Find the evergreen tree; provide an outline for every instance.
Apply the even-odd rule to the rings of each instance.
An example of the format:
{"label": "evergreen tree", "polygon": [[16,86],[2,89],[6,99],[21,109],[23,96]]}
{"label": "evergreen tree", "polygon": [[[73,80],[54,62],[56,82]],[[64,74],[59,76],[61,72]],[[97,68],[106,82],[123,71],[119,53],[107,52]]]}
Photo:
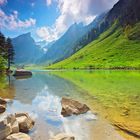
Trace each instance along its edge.
{"label": "evergreen tree", "polygon": [[7,70],[10,70],[10,65],[14,63],[14,53],[15,55],[12,43],[10,38],[8,38],[6,39],[4,35],[0,32],[0,70],[5,67],[5,62],[9,63],[7,65]]}
{"label": "evergreen tree", "polygon": [[6,50],[7,56],[8,68],[6,69],[10,70],[11,63],[12,65],[14,62],[14,54],[15,54],[13,46],[10,38],[7,38],[6,43]]}
{"label": "evergreen tree", "polygon": [[0,56],[3,57],[5,53],[5,48],[6,40],[3,34],[0,32]]}

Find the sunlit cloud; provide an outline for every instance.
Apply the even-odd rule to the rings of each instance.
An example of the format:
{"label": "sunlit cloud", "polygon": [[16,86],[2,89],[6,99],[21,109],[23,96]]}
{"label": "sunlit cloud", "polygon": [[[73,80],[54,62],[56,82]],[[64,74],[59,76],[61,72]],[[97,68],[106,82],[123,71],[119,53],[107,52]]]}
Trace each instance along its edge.
{"label": "sunlit cloud", "polygon": [[49,7],[52,3],[52,0],[46,0],[47,7],[48,5]]}
{"label": "sunlit cloud", "polygon": [[45,40],[50,42],[57,39],[58,37],[58,35],[56,31],[55,30],[56,28],[45,27],[41,27],[42,28],[38,28],[36,31],[36,32],[39,37],[44,39]]}
{"label": "sunlit cloud", "polygon": [[33,1],[31,4],[31,7],[34,7],[35,5],[35,3]]}
{"label": "sunlit cloud", "polygon": [[7,3],[7,0],[0,0],[0,5],[3,5]]}
{"label": "sunlit cloud", "polygon": [[35,25],[36,24],[36,20],[32,18],[26,19],[23,21],[18,18],[18,11],[13,11],[12,14],[8,15],[1,9],[0,10],[0,19],[1,23],[0,24],[0,28],[8,29],[9,30],[13,30],[23,28],[28,28]]}
{"label": "sunlit cloud", "polygon": [[[55,21],[55,22],[51,27],[45,26],[37,29],[37,32],[36,32],[39,37],[42,38],[47,41],[50,42],[59,38],[72,24],[77,23],[83,22],[86,25],[90,23],[94,20],[96,16],[109,9],[114,5],[114,3],[118,1],[119,0],[111,0],[113,1],[107,0],[79,0],[59,0],[57,1],[58,5],[58,10],[60,11],[60,15],[58,17]],[[47,5],[51,5],[52,1],[53,0],[47,0]]]}

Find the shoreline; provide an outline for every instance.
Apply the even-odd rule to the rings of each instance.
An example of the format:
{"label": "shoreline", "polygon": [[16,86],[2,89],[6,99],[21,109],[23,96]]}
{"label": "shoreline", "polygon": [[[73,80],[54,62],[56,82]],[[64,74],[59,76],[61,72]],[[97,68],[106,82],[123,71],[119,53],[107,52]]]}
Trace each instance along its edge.
{"label": "shoreline", "polygon": [[79,70],[127,70],[125,71],[130,70],[140,70],[140,68],[44,68],[47,70],[76,70],[74,71]]}

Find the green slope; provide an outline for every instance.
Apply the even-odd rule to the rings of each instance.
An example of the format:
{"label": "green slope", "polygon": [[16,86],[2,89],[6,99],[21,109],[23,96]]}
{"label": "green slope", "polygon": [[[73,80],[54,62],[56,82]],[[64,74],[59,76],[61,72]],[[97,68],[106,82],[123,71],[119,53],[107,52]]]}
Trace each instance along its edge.
{"label": "green slope", "polygon": [[140,23],[138,23],[132,26],[126,26],[125,28],[119,27],[117,27],[117,24],[112,25],[109,29],[99,36],[99,38],[95,40],[73,55],[67,59],[55,64],[48,67],[46,68],[54,69],[58,69],[56,68],[63,69],[83,69],[88,68],[92,69],[97,68],[140,68]]}

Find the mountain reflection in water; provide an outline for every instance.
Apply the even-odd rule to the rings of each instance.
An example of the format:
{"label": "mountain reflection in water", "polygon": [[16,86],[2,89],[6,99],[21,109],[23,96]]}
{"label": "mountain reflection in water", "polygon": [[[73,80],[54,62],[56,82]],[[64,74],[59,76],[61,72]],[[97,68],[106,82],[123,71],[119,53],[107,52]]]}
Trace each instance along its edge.
{"label": "mountain reflection in water", "polygon": [[[30,133],[30,134],[34,140],[41,140],[48,139],[52,136],[58,133],[63,132],[74,135],[76,138],[76,140],[102,140],[102,138],[109,140],[124,140],[117,131],[115,131],[113,126],[112,126],[107,122],[102,119],[101,116],[106,118],[110,121],[114,121],[127,124],[127,123],[123,121],[127,120],[128,124],[130,121],[135,125],[133,122],[137,122],[139,118],[139,102],[137,102],[139,95],[138,91],[139,91],[138,81],[140,81],[140,76],[139,72],[103,71],[91,71],[61,72],[36,71],[31,78],[25,79],[16,79],[13,77],[10,78],[10,86],[8,83],[6,77],[0,77],[0,82],[3,84],[0,84],[0,96],[5,98],[13,99],[8,103],[6,112],[0,117],[2,118],[9,113],[22,112],[27,112],[34,118],[36,123],[34,129]],[[82,115],[69,117],[65,118],[61,116],[61,105],[60,100],[64,96],[75,99],[85,103],[90,107],[93,112],[96,110],[99,115],[95,115],[90,112]],[[122,115],[122,110],[124,114],[124,106],[126,110],[127,104],[129,108],[128,116]],[[132,105],[132,101],[136,103]],[[132,116],[134,121],[132,122]],[[137,97],[137,99],[134,98]]]}

